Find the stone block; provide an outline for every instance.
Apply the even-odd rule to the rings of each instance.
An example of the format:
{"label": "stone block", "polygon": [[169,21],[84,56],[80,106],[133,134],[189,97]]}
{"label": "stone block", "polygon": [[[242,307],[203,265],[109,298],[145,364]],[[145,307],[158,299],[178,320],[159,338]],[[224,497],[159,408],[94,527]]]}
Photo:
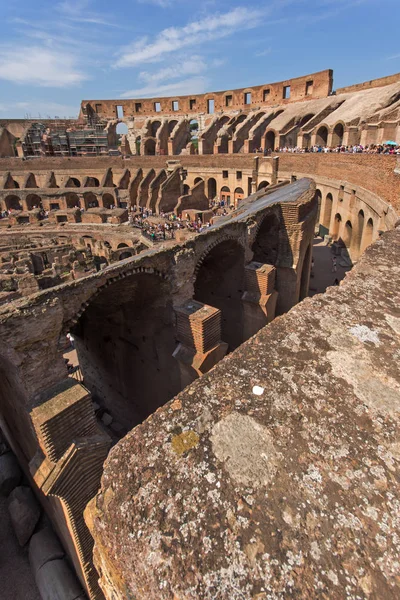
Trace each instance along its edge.
{"label": "stone block", "polygon": [[10,494],[8,507],[13,527],[20,545],[23,546],[28,542],[40,517],[40,508],[30,488],[21,486],[14,489],[12,493]]}
{"label": "stone block", "polygon": [[9,452],[0,456],[0,495],[7,496],[11,493],[14,488],[18,485],[21,479],[22,473],[16,458],[11,452]]}
{"label": "stone block", "polygon": [[55,533],[48,527],[31,536],[29,547],[29,558],[31,567],[35,575],[41,567],[50,561],[63,558],[65,553]]}
{"label": "stone block", "polygon": [[41,567],[35,575],[35,580],[41,596],[42,600],[84,600],[85,596],[79,583],[65,559],[63,559],[49,561]]}

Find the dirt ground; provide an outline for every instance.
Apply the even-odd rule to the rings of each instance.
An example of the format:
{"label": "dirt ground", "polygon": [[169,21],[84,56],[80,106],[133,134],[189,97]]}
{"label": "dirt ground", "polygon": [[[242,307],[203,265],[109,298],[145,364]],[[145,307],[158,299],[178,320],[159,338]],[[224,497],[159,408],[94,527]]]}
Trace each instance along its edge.
{"label": "dirt ground", "polygon": [[313,275],[310,279],[309,296],[325,292],[327,287],[334,285],[334,282],[337,277],[339,283],[344,277],[351,267],[344,267],[340,266],[340,258],[337,256],[337,272],[332,272],[332,260],[333,254],[330,247],[326,246],[322,238],[316,237],[313,243],[313,254],[314,262]]}

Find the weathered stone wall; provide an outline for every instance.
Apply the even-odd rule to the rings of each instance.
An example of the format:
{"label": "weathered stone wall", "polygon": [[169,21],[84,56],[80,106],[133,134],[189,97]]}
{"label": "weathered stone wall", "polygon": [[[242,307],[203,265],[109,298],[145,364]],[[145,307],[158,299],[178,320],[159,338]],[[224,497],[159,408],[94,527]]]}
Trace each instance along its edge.
{"label": "weathered stone wall", "polygon": [[[228,106],[235,110],[242,109],[249,109],[260,104],[273,105],[284,101],[283,89],[285,85],[291,87],[290,98],[285,102],[294,102],[306,98],[306,82],[313,81],[313,88],[307,97],[314,98],[327,97],[332,89],[332,82],[333,74],[331,70],[326,70],[320,72],[276,83],[237,89],[224,92],[212,92],[204,94],[189,96],[179,96],[167,98],[102,100],[82,100],[80,118],[83,119],[86,113],[88,104],[99,118],[108,119],[118,118],[117,106],[123,107],[124,118],[138,114],[156,116],[167,114],[181,115],[191,113],[209,113],[207,100],[215,100],[215,111],[225,110]],[[252,93],[250,104],[245,104],[244,95],[247,91]],[[178,102],[178,108],[173,110],[172,102]],[[231,96],[231,104],[227,105],[226,96]],[[156,112],[155,103],[160,103],[160,110]],[[268,94],[264,95],[264,90],[269,90]]]}
{"label": "weathered stone wall", "polygon": [[398,598],[400,591],[397,570],[399,558],[398,536],[399,456],[398,449],[400,398],[399,345],[400,301],[400,229],[386,233],[371,247],[341,285],[298,305],[283,317],[270,324],[201,379],[191,385],[115,446],[106,460],[101,489],[86,511],[86,521],[95,539],[94,557],[106,599],[233,598],[323,597]]}
{"label": "weathered stone wall", "polygon": [[372,89],[377,87],[381,87],[387,85],[400,81],[400,74],[396,74],[392,75],[371,80],[357,84],[355,84],[337,89],[336,92],[338,94],[355,92],[367,89]]}
{"label": "weathered stone wall", "polygon": [[[250,301],[264,311],[260,326],[275,316],[275,307],[268,303],[266,292],[283,297],[278,312],[287,309],[301,297],[300,283],[308,276],[307,248],[311,244],[317,209],[314,182],[306,179],[270,193],[258,192],[235,213],[231,214],[203,233],[183,243],[163,249],[146,251],[97,273],[0,307],[1,367],[4,373],[4,383],[0,390],[0,410],[11,440],[17,435],[15,447],[22,464],[48,502],[49,513],[71,558],[81,582],[91,598],[98,600],[101,596],[92,562],[92,540],[83,521],[83,507],[96,492],[104,459],[111,441],[96,424],[92,396],[114,417],[125,431],[144,419],[191,381],[210,369],[227,351],[228,345],[221,337],[220,329],[234,348],[251,332],[242,320],[239,328],[235,315],[241,313],[241,303]],[[269,219],[274,215],[278,220],[279,239],[278,250],[267,269],[279,275],[268,291],[260,278],[260,291],[251,297],[242,298],[237,288],[233,301],[229,294],[240,282],[219,258],[228,256],[226,248],[232,249],[229,260],[234,265],[238,251],[242,257],[242,270],[252,262],[255,248],[268,246]],[[195,283],[202,278],[208,291],[215,285],[217,307],[203,307],[200,301],[192,326],[175,330],[174,310],[186,305],[190,313],[194,296],[202,288]],[[74,333],[86,389],[68,376],[61,343],[65,334],[70,331]],[[207,276],[208,271],[213,275],[212,282]]]}

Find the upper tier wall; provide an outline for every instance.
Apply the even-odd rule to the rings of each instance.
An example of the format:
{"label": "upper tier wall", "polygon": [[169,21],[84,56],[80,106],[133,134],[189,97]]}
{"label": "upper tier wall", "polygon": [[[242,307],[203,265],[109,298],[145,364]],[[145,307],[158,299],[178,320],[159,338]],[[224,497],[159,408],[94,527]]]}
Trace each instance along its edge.
{"label": "upper tier wall", "polygon": [[[275,83],[232,90],[187,96],[159,97],[146,99],[88,100],[83,100],[81,106],[80,119],[84,119],[87,113],[87,106],[94,111],[100,119],[128,118],[138,114],[151,116],[165,114],[181,115],[185,114],[210,113],[208,100],[214,100],[214,112],[223,111],[227,109],[246,110],[262,105],[267,106],[282,104],[308,99],[314,99],[329,96],[332,90],[333,70],[326,70],[305,76]],[[290,86],[290,97],[285,96],[285,90]],[[246,101],[245,96],[247,92],[251,94],[250,102]],[[124,114],[118,113],[118,107],[122,107]],[[173,106],[176,101],[179,106]]]}
{"label": "upper tier wall", "polygon": [[371,80],[357,84],[352,85],[336,89],[336,93],[339,94],[350,93],[374,88],[381,87],[395,83],[400,81],[400,73],[398,73],[393,75]]}

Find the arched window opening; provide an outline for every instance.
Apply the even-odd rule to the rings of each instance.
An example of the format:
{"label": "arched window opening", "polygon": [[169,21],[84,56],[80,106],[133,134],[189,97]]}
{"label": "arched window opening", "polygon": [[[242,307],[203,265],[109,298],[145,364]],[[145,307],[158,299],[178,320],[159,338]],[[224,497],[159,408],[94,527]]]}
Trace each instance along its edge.
{"label": "arched window opening", "polygon": [[190,193],[190,189],[189,185],[185,184],[184,183],[183,190],[183,195],[188,195]]}
{"label": "arched window opening", "polygon": [[161,121],[156,120],[158,121],[152,121],[150,128],[150,135],[155,138],[159,129],[161,125]]}
{"label": "arched window opening", "polygon": [[42,208],[42,202],[40,197],[36,194],[29,194],[26,198],[26,202],[27,210],[29,211],[35,209]]}
{"label": "arched window opening", "polygon": [[22,207],[21,202],[19,197],[15,195],[10,195],[5,198],[4,202],[7,210],[22,210]]}
{"label": "arched window opening", "polygon": [[120,243],[119,245],[118,243],[117,249],[126,248],[130,247],[127,245],[129,244],[124,243]]}
{"label": "arched window opening", "polygon": [[94,208],[99,206],[99,204],[98,200],[96,196],[93,192],[87,192],[83,194],[83,196],[85,205],[85,209],[87,209]]}
{"label": "arched window opening", "polygon": [[109,209],[113,206],[115,205],[115,201],[114,197],[110,194],[109,193],[105,193],[102,197],[102,201],[103,207]]}
{"label": "arched window opening", "polygon": [[222,314],[222,340],[228,343],[230,352],[243,342],[243,305],[241,300],[244,289],[244,248],[232,239],[220,243],[206,256],[198,272],[195,284],[195,292],[194,299],[220,309]]}
{"label": "arched window opening", "polygon": [[340,228],[342,220],[341,215],[338,213],[337,213],[334,220],[332,234],[332,238],[335,240],[337,240],[339,236]]}
{"label": "arched window opening", "polygon": [[343,142],[344,130],[344,126],[340,123],[338,123],[334,128],[333,132],[332,141],[332,145],[335,146],[341,146]]}
{"label": "arched window opening", "polygon": [[116,128],[116,132],[118,136],[127,135],[128,133],[128,128],[126,124],[122,122],[121,122],[117,124]]}
{"label": "arched window opening", "polygon": [[356,243],[357,249],[360,253],[361,251],[362,239],[364,230],[364,226],[365,218],[363,210],[360,210],[357,217],[357,236]]}
{"label": "arched window opening", "polygon": [[373,239],[373,233],[374,227],[372,218],[369,218],[365,226],[363,235],[362,240],[361,250],[363,251],[372,243]]}
{"label": "arched window opening", "polygon": [[321,227],[325,231],[321,232],[322,236],[327,235],[329,232],[330,223],[332,214],[333,202],[333,197],[331,193],[328,193],[326,196],[324,210],[321,220]]}
{"label": "arched window opening", "polygon": [[213,200],[216,196],[217,194],[217,184],[215,178],[209,178],[208,181],[207,185],[208,193],[208,198],[209,200]]}
{"label": "arched window opening", "polygon": [[269,186],[269,182],[266,181],[262,181],[258,186],[257,190],[259,191]]}
{"label": "arched window opening", "polygon": [[194,185],[195,185],[200,182],[204,180],[200,177],[196,177],[194,180]]}
{"label": "arched window opening", "polygon": [[156,143],[154,139],[150,139],[150,138],[145,141],[144,150],[144,154],[147,155],[153,155],[153,157],[156,153]]}
{"label": "arched window opening", "polygon": [[66,188],[76,187],[80,187],[81,185],[80,181],[76,178],[74,177],[70,177],[67,181],[65,185]]}
{"label": "arched window opening", "polygon": [[350,221],[346,221],[343,233],[343,241],[345,245],[348,250],[350,248],[352,239],[353,231],[352,225]]}
{"label": "arched window opening", "polygon": [[316,145],[319,146],[326,147],[327,145],[328,131],[327,127],[323,126],[318,129],[316,136]]}
{"label": "arched window opening", "polygon": [[173,120],[168,123],[168,132],[169,136],[171,135],[173,130],[177,124],[178,122],[177,120]]}
{"label": "arched window opening", "polygon": [[80,202],[79,197],[77,194],[73,193],[67,193],[66,196],[66,204],[67,208],[80,208]]}
{"label": "arched window opening", "polygon": [[271,130],[267,132],[265,138],[265,149],[268,150],[274,151],[275,149],[275,132]]}
{"label": "arched window opening", "polygon": [[98,178],[92,177],[88,177],[86,183],[85,182],[85,187],[99,187],[100,185]]}
{"label": "arched window opening", "polygon": [[244,191],[241,187],[237,187],[234,191],[234,205],[236,209],[238,205],[238,202],[244,198]]}
{"label": "arched window opening", "polygon": [[322,198],[322,194],[320,190],[316,188],[315,197],[316,198],[318,203],[317,215],[317,219],[316,221],[318,225],[320,222],[321,206]]}
{"label": "arched window opening", "polygon": [[230,188],[226,186],[223,186],[221,189],[221,202],[229,206],[231,201]]}

